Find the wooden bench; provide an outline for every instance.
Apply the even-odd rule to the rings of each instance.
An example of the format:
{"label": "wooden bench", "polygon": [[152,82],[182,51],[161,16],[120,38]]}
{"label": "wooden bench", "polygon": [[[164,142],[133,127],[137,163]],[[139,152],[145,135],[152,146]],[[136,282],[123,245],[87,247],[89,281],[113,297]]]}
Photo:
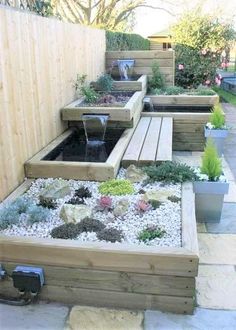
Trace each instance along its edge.
{"label": "wooden bench", "polygon": [[122,164],[125,168],[131,164],[142,165],[151,164],[157,162],[172,160],[172,146],[173,124],[173,119],[170,117],[142,117],[139,122],[128,145],[122,160]]}

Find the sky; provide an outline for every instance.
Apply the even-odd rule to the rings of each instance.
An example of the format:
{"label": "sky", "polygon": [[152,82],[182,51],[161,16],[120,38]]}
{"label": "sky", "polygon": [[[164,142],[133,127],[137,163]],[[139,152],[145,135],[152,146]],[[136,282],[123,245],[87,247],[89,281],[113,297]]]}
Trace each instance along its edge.
{"label": "sky", "polygon": [[[175,18],[166,12],[162,10],[157,10],[143,7],[136,10],[136,25],[133,32],[140,34],[145,37],[154,33],[162,30],[167,28],[174,22]],[[204,11],[209,13],[217,11],[221,11],[221,16],[226,18],[227,20],[231,19],[233,14],[236,14],[236,0],[204,0]],[[166,7],[171,10],[175,13],[179,13],[183,12],[183,6],[180,6],[181,0],[172,0],[173,6],[170,5]],[[185,0],[185,8],[191,9],[200,0]],[[147,0],[148,4],[152,6],[157,6],[161,4],[162,0]],[[236,15],[233,21],[236,29]]]}

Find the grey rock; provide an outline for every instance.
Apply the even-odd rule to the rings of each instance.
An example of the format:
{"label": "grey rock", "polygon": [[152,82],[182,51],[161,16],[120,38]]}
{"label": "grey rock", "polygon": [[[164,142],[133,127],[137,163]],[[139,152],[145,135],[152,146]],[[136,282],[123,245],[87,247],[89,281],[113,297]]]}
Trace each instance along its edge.
{"label": "grey rock", "polygon": [[65,223],[77,223],[86,218],[92,216],[92,210],[89,206],[81,204],[81,205],[64,204],[61,210],[60,215],[61,219],[64,220]]}
{"label": "grey rock", "polygon": [[129,201],[127,199],[123,199],[119,201],[114,209],[113,213],[114,213],[115,216],[121,216],[125,215],[128,210],[129,205]]}
{"label": "grey rock", "polygon": [[46,187],[41,191],[40,196],[44,198],[45,199],[58,199],[63,198],[71,193],[70,187],[67,181],[63,180],[54,180],[53,182]]}
{"label": "grey rock", "polygon": [[126,171],[126,179],[127,179],[133,183],[140,182],[144,181],[144,180],[148,179],[148,178],[147,174],[142,171],[142,170],[138,168],[134,165],[133,164],[129,166]]}
{"label": "grey rock", "polygon": [[160,190],[151,190],[146,192],[143,196],[143,200],[147,202],[149,202],[151,200],[159,201],[161,202],[165,202],[169,199],[167,198],[173,195],[173,191],[166,189],[162,189]]}

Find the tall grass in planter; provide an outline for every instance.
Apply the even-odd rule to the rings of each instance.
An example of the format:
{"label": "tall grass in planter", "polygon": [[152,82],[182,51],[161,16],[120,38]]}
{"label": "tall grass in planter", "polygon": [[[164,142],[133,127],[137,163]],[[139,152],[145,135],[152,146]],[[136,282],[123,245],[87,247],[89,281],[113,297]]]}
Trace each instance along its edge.
{"label": "tall grass in planter", "polygon": [[228,193],[229,185],[223,173],[221,160],[218,155],[216,148],[212,139],[208,139],[204,152],[202,159],[202,164],[200,168],[196,170],[197,177],[198,179],[194,182],[193,186],[195,194],[196,216],[198,222],[219,222],[221,217],[222,209],[223,205],[224,195]]}
{"label": "tall grass in planter", "polygon": [[222,157],[223,153],[224,145],[225,138],[226,138],[228,134],[228,130],[225,124],[225,118],[224,113],[220,104],[219,103],[214,106],[213,111],[210,117],[210,122],[207,123],[205,127],[205,136],[207,140],[210,138],[212,139],[216,148],[219,157]]}

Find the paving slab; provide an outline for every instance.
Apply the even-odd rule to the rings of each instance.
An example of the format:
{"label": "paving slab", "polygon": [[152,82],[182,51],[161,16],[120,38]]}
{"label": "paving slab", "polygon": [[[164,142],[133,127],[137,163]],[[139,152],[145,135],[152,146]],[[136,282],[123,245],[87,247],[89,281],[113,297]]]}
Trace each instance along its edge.
{"label": "paving slab", "polygon": [[199,250],[200,256],[200,264],[208,264],[229,265],[236,265],[236,235],[232,234],[218,234],[198,233]]}
{"label": "paving slab", "polygon": [[145,316],[145,323],[144,329],[147,330],[235,330],[236,318],[236,311],[217,311],[199,308],[196,308],[194,315],[179,315],[154,311],[146,311]]}
{"label": "paving slab", "polygon": [[67,330],[130,330],[143,330],[143,312],[134,311],[116,310],[111,309],[90,307],[82,306],[76,306],[72,308],[67,325]]}
{"label": "paving slab", "polygon": [[[236,203],[224,203],[222,211],[221,219],[219,223],[206,223],[205,225],[208,233],[212,233],[231,234],[236,234]],[[236,235],[235,238],[236,240]]]}
{"label": "paving slab", "polygon": [[0,304],[0,328],[3,330],[63,330],[64,328],[65,321],[69,311],[68,307],[57,304],[49,304],[40,302],[39,304],[35,304],[21,307],[17,306],[12,306]]}
{"label": "paving slab", "polygon": [[207,231],[205,223],[197,223],[197,232],[200,233],[206,233]]}
{"label": "paving slab", "polygon": [[229,203],[236,203],[236,183],[233,181],[229,181],[229,189],[228,194],[225,194],[224,197],[224,202]]}
{"label": "paving slab", "polygon": [[[234,266],[224,265],[209,265],[199,265],[199,271],[198,276],[196,280],[196,290],[197,304],[201,307],[214,309],[235,310],[236,312],[236,274]],[[236,329],[236,322],[235,327]]]}

